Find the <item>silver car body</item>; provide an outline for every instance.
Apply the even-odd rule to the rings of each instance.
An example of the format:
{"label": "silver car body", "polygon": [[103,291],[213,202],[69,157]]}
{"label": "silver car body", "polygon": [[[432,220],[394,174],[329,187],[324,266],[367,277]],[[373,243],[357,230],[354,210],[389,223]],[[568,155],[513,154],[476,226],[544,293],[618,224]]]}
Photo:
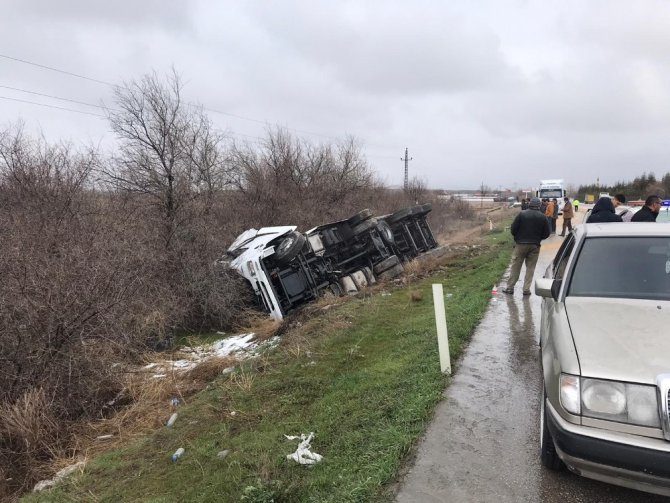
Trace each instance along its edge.
{"label": "silver car body", "polygon": [[[569,469],[584,476],[640,490],[670,495],[670,421],[668,413],[670,381],[670,338],[666,331],[670,321],[670,227],[653,223],[581,224],[564,242],[542,279],[536,280],[536,293],[543,297],[540,343],[544,385],[542,425],[552,446],[542,445],[542,455],[552,457],[552,450]],[[602,384],[602,389],[625,389],[625,409],[622,417],[591,412],[586,406],[586,385]],[[641,407],[656,425],[640,425],[629,419],[636,410],[639,390],[652,397],[655,389],[656,403]],[[565,384],[566,394],[561,394],[563,378],[578,390],[579,405],[566,405],[571,387]],[[595,247],[598,251],[597,262],[592,260]],[[594,283],[593,292],[589,291],[589,280]],[[630,285],[629,292],[620,285]]]}

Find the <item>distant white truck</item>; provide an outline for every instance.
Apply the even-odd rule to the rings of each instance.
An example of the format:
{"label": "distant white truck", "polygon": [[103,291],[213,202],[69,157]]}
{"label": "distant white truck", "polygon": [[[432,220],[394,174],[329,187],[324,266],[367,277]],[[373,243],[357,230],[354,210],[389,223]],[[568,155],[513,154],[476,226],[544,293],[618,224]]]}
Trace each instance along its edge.
{"label": "distant white truck", "polygon": [[567,194],[565,187],[564,180],[560,179],[555,179],[551,180],[541,180],[535,195],[541,199],[551,199],[556,198],[559,206],[559,214],[563,213],[564,199]]}

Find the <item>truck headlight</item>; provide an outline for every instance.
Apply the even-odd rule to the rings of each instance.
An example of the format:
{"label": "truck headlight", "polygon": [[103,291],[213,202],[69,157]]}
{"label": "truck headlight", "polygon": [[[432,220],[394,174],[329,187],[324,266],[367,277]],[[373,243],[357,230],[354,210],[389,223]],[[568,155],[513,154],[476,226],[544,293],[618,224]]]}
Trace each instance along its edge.
{"label": "truck headlight", "polygon": [[582,412],[584,416],[644,426],[660,427],[660,420],[658,414],[656,392],[656,388],[652,386],[634,384],[586,378],[581,378],[581,386]]}

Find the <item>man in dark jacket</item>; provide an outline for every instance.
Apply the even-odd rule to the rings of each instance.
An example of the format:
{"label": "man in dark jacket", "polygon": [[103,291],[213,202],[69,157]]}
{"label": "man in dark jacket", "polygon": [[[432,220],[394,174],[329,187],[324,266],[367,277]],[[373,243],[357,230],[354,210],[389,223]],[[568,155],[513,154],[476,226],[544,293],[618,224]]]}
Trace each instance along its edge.
{"label": "man in dark jacket", "polygon": [[595,223],[618,222],[622,222],[622,218],[615,213],[615,208],[610,197],[601,197],[595,204],[590,214],[585,223]]}
{"label": "man in dark jacket", "polygon": [[655,222],[658,215],[662,206],[662,202],[659,196],[655,195],[652,195],[647,197],[645,201],[645,205],[638,211],[632,216],[631,222]]}
{"label": "man in dark jacket", "polygon": [[522,265],[525,261],[526,270],[523,287],[523,295],[530,295],[530,289],[539,254],[541,241],[550,235],[550,222],[541,211],[541,200],[533,197],[529,203],[529,209],[520,212],[514,220],[511,226],[511,232],[514,237],[515,244],[510,275],[504,293],[513,294],[515,283],[518,281]]}

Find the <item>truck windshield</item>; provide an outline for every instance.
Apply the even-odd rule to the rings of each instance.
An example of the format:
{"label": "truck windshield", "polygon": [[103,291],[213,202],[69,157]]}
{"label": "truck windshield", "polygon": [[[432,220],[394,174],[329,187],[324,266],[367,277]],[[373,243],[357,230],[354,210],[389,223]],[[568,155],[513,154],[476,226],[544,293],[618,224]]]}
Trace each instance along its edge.
{"label": "truck windshield", "polygon": [[586,239],[576,261],[567,296],[606,297],[663,300],[670,300],[670,237],[599,237]]}
{"label": "truck windshield", "polygon": [[560,189],[543,189],[539,191],[541,192],[539,197],[543,199],[546,198],[553,198],[562,199],[563,197],[562,190]]}

